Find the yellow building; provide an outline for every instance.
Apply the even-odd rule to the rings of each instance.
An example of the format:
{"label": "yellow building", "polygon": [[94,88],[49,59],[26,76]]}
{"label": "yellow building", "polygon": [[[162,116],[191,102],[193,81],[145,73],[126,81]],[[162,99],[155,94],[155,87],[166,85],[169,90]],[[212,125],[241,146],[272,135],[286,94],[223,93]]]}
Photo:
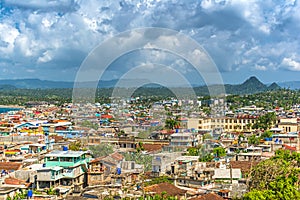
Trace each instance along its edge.
{"label": "yellow building", "polygon": [[230,117],[210,118],[189,118],[187,121],[187,125],[185,126],[189,129],[203,130],[223,129],[224,131],[231,132],[237,131],[240,132],[249,132],[253,131],[252,126],[256,121],[257,117],[248,116],[244,116],[246,117]]}
{"label": "yellow building", "polygon": [[278,127],[280,130],[281,128],[283,132],[296,132],[300,130],[299,127],[299,125],[297,121],[297,118],[280,118],[279,120]]}

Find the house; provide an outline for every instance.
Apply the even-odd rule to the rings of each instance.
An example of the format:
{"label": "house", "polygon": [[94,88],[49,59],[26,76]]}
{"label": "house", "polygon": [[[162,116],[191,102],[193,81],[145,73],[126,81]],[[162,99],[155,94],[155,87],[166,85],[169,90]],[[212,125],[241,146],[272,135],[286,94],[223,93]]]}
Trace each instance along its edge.
{"label": "house", "polygon": [[89,168],[87,176],[88,176],[88,184],[89,186],[93,185],[97,185],[98,184],[103,183],[104,179],[104,172],[106,169],[102,162],[100,162],[103,157],[98,157],[100,158],[93,159],[93,160],[89,162]]}
{"label": "house", "polygon": [[23,164],[20,162],[0,162],[0,165],[1,177],[9,173],[20,169],[20,167],[21,169]]}
{"label": "house", "polygon": [[217,163],[213,162],[206,162],[208,163],[202,162],[194,162],[192,166],[187,169],[180,169],[180,168],[175,171],[175,174],[173,174],[176,179],[175,184],[180,186],[196,188],[200,188],[204,186],[208,185],[212,183],[212,177],[214,174],[215,164]]}
{"label": "house", "polygon": [[291,133],[281,134],[273,134],[272,139],[275,144],[287,145],[291,147],[295,147],[298,152],[299,152],[300,146],[300,140],[299,133],[297,132],[289,132]]}
{"label": "house", "polygon": [[140,176],[138,176],[144,172],[144,166],[136,163],[137,162],[131,161],[121,161],[118,165],[116,170],[114,174],[113,172],[111,175],[111,184],[118,186],[122,185],[123,186],[129,184],[133,184],[139,181],[140,180]]}
{"label": "house", "polygon": [[232,169],[240,169],[242,174],[242,177],[245,178],[246,178],[246,175],[250,172],[252,168],[256,166],[259,162],[257,161],[230,161],[230,165]]}
{"label": "house", "polygon": [[293,117],[295,118],[281,118],[279,119],[278,128],[279,129],[284,130],[282,131],[286,133],[291,132],[296,132],[300,130],[298,120],[297,122],[297,118]]}
{"label": "house", "polygon": [[91,160],[89,164],[88,179],[88,183],[89,185],[93,185],[99,183],[103,183],[111,174],[115,173],[120,162],[124,160],[124,157],[120,154],[116,152],[115,152],[111,154],[110,155],[101,157]]}
{"label": "house", "polygon": [[238,161],[256,161],[261,160],[262,156],[263,148],[261,147],[257,147],[251,146],[247,148],[244,151],[237,154],[236,153],[235,160]]}
{"label": "house", "polygon": [[66,186],[63,188],[67,188],[73,192],[79,192],[86,186],[87,180],[86,172],[88,171],[88,164],[90,160],[87,156],[87,152],[83,151],[53,151],[45,155],[44,166],[42,169],[37,170],[37,189],[49,188],[52,186],[56,187],[61,186]]}
{"label": "house", "polygon": [[178,151],[182,151],[190,147],[193,147],[198,145],[200,140],[200,135],[199,135],[196,133],[186,132],[182,132],[184,133],[173,133],[170,137],[170,145],[166,146],[164,146],[164,150],[167,151],[171,152]]}
{"label": "house", "polygon": [[176,158],[181,156],[181,153],[175,152],[170,152],[172,153],[166,152],[168,153],[159,153],[154,155],[152,159],[152,176],[158,176],[166,174],[167,171],[171,171],[171,165],[174,161]]}
{"label": "house", "polygon": [[241,169],[237,168],[238,169],[234,168],[236,169],[218,168],[220,169],[215,169],[214,172],[214,176],[212,177],[215,181],[218,180],[216,181],[224,180],[222,181],[227,180],[231,180],[237,183],[237,180],[241,179],[242,177]]}

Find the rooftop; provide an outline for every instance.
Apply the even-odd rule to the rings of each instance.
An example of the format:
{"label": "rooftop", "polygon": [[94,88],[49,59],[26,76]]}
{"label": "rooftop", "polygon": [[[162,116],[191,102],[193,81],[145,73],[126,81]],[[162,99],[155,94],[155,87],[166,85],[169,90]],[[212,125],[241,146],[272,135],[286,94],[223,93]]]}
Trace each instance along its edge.
{"label": "rooftop", "polygon": [[80,157],[80,156],[85,154],[88,152],[84,151],[62,151],[56,150],[58,151],[53,151],[45,155],[45,157]]}

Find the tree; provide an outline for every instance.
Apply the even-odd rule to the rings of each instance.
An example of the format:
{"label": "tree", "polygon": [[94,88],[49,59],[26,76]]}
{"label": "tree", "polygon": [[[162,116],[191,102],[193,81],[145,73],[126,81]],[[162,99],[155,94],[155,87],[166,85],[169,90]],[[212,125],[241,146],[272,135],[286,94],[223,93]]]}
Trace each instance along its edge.
{"label": "tree", "polygon": [[142,152],[137,152],[135,153],[125,153],[123,154],[126,161],[134,161],[138,164],[140,164],[144,165],[144,170],[147,171],[151,170],[152,166],[152,160],[153,156],[144,154],[140,153]]}
{"label": "tree", "polygon": [[99,126],[98,124],[90,122],[91,121],[86,120],[82,122],[81,125],[83,127],[91,128],[92,129],[97,130]]}
{"label": "tree", "polygon": [[160,176],[158,177],[153,178],[149,181],[144,183],[144,186],[148,186],[161,183],[169,183],[173,184],[173,181],[167,176]]}
{"label": "tree", "polygon": [[269,112],[265,114],[260,116],[259,117],[253,125],[252,128],[255,129],[261,129],[266,130],[270,129],[272,125],[276,123],[276,118],[277,120],[276,114],[273,112]]}
{"label": "tree", "polygon": [[175,120],[177,119],[167,118],[165,122],[165,126],[167,129],[171,129],[172,130],[177,127],[179,126],[179,121]]}
{"label": "tree", "polygon": [[91,146],[89,146],[89,148],[92,152],[94,157],[97,157],[106,156],[114,152],[113,147],[109,144],[104,144],[102,143],[97,145]]}
{"label": "tree", "polygon": [[262,134],[261,135],[260,139],[261,137],[261,139],[268,138],[272,137],[272,132],[268,130],[266,131]]}
{"label": "tree", "polygon": [[144,143],[140,141],[138,144],[139,145],[135,145],[137,146],[136,149],[136,150],[138,153],[145,150],[143,144]]}
{"label": "tree", "polygon": [[267,160],[262,161],[258,165],[251,169],[248,178],[249,182],[248,185],[250,190],[251,191],[244,195],[243,199],[250,200],[265,200],[272,199],[276,200],[285,199],[300,199],[299,184],[299,180],[298,178],[300,174],[299,168],[300,154],[298,153],[291,153],[286,150],[279,150],[275,152],[275,156]]}
{"label": "tree", "polygon": [[199,154],[199,148],[195,147],[191,147],[187,149],[189,157],[190,156],[198,156]]}
{"label": "tree", "polygon": [[217,156],[215,157],[219,157],[218,158],[226,156],[226,152],[224,148],[222,147],[217,147],[213,149],[213,154]]}
{"label": "tree", "polygon": [[253,135],[251,135],[248,139],[248,144],[255,145],[259,144],[260,140],[254,133]]}
{"label": "tree", "polygon": [[205,154],[207,155],[202,156],[199,158],[199,162],[211,162],[212,161],[214,157],[210,154]]}
{"label": "tree", "polygon": [[209,133],[207,133],[203,135],[203,141],[207,139],[212,139],[213,138],[211,134]]}
{"label": "tree", "polygon": [[73,142],[69,144],[69,150],[76,151],[80,151],[82,146],[82,144],[80,140]]}

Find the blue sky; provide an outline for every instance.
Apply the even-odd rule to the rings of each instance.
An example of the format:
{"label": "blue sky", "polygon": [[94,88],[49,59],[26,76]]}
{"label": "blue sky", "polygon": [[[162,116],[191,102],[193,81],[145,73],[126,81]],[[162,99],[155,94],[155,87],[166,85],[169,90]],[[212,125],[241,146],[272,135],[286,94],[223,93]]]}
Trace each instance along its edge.
{"label": "blue sky", "polygon": [[[300,2],[296,0],[284,1],[256,0],[217,0],[213,1],[205,0],[121,0],[117,1],[99,0],[29,0],[25,1],[15,0],[0,0],[0,79],[39,78],[45,80],[56,80],[73,81],[81,64],[89,53],[101,43],[119,33],[136,28],[147,27],[159,27],[175,30],[188,36],[196,41],[206,50],[217,66],[225,83],[239,83],[254,75],[266,83],[299,80],[300,70]],[[159,60],[167,65],[181,70],[192,83],[199,83],[198,77],[193,76],[194,72],[189,64],[169,53],[143,50],[130,53],[122,56],[111,65],[103,79],[112,79],[120,77],[124,72],[130,68]]]}

